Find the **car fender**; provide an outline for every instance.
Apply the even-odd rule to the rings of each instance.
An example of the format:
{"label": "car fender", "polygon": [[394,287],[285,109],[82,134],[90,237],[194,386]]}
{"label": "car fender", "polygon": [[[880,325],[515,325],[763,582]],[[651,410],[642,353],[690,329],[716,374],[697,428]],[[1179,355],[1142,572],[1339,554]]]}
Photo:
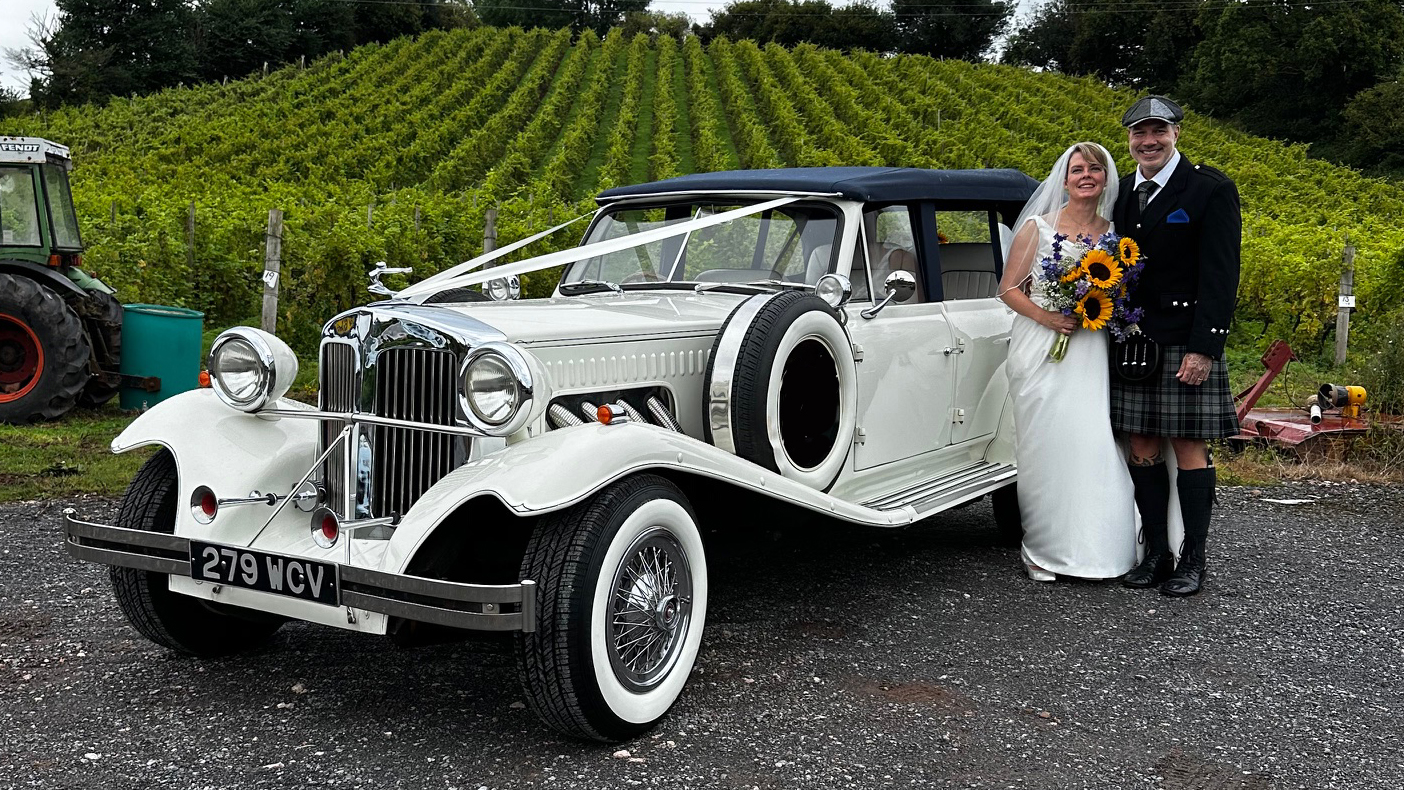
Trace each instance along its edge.
{"label": "car fender", "polygon": [[[209,389],[198,389],[169,398],[144,412],[111,442],[113,453],[124,453],[144,446],[159,445],[171,451],[176,458],[179,480],[179,503],[188,503],[196,486],[209,485],[220,498],[243,497],[254,491],[283,494],[309,470],[317,457],[318,420],[262,417],[229,408]],[[189,507],[177,507],[176,534],[181,536],[248,547],[273,513],[273,508],[260,504],[224,509],[211,524],[198,524]],[[276,408],[306,410],[313,408],[295,401],[281,400]],[[289,518],[307,519],[305,515],[288,506],[279,517],[280,521]]]}
{"label": "car fender", "polygon": [[493,496],[514,513],[529,516],[555,511],[575,504],[620,478],[648,470],[671,470],[715,479],[820,513],[863,524],[889,526],[911,522],[915,513],[908,509],[876,510],[840,500],[686,435],[655,426],[633,423],[610,425],[591,423],[545,433],[466,463],[442,479],[411,507],[395,531],[382,564],[383,570],[402,572],[423,542],[449,516],[474,497]]}

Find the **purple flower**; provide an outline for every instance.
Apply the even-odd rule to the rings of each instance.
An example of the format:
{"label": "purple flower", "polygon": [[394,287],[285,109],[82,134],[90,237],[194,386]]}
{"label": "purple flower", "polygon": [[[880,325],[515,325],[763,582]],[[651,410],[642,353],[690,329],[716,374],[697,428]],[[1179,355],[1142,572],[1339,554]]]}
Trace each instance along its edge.
{"label": "purple flower", "polygon": [[1076,283],[1075,290],[1076,296],[1080,299],[1085,297],[1091,286],[1086,280],[1080,280]]}
{"label": "purple flower", "polygon": [[1127,322],[1133,324],[1139,323],[1143,319],[1144,311],[1142,307],[1137,307],[1130,310],[1127,314]]}

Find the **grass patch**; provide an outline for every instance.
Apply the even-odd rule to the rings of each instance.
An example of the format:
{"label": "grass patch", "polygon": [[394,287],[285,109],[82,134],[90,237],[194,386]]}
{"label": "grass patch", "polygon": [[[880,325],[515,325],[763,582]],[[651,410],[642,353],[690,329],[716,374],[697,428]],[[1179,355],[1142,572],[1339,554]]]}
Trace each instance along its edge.
{"label": "grass patch", "polygon": [[122,493],[140,466],[153,452],[152,448],[136,450],[122,455],[111,454],[109,442],[137,416],[137,412],[119,410],[114,401],[98,409],[78,409],[59,421],[22,426],[0,425],[0,502],[41,499],[64,499],[83,494],[117,496]]}
{"label": "grass patch", "polygon": [[1251,445],[1235,451],[1221,444],[1215,448],[1215,463],[1219,470],[1219,482],[1224,485],[1271,486],[1285,482],[1315,480],[1388,484],[1404,484],[1404,429],[1375,425],[1365,435],[1353,439],[1318,437],[1295,449],[1265,445]]}

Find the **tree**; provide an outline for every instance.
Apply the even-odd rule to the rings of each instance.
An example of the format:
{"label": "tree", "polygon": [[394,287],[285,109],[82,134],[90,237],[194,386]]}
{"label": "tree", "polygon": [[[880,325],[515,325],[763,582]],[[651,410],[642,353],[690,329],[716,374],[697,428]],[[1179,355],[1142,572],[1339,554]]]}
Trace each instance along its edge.
{"label": "tree", "polygon": [[1356,94],[1375,85],[1384,76],[1394,76],[1404,58],[1404,11],[1398,1],[1374,0],[1308,6],[1292,0],[1212,0],[1200,16],[1205,39],[1195,48],[1192,66],[1183,83],[1183,94],[1199,109],[1238,122],[1253,133],[1305,141],[1324,140],[1338,135],[1343,107]]}
{"label": "tree", "polygon": [[196,39],[202,79],[217,80],[223,77],[241,77],[261,67],[264,62],[281,63],[294,40],[294,19],[285,4],[267,2],[263,0],[203,0],[198,9],[198,30]]}
{"label": "tree", "polygon": [[692,31],[693,25],[689,16],[681,11],[675,13],[640,11],[627,14],[622,25],[622,36],[625,41],[631,41],[638,33],[646,33],[653,37],[668,36],[681,41]]}
{"label": "tree", "polygon": [[47,106],[101,100],[113,94],[143,93],[196,78],[198,69],[193,38],[194,14],[185,0],[57,0],[59,26],[41,32],[34,50],[28,51],[26,66],[39,75],[30,94],[37,104]]}
{"label": "tree", "polygon": [[954,3],[932,3],[927,0],[892,0],[898,46],[901,52],[972,61],[979,61],[991,50],[995,38],[1006,29],[1016,4],[1013,0],[966,0]]}
{"label": "tree", "polygon": [[1004,62],[1055,70],[1066,74],[1094,75],[1111,84],[1124,85],[1148,92],[1173,93],[1201,37],[1195,14],[1180,10],[1147,10],[1140,13],[1128,13],[1122,3],[1091,4],[1074,0],[1054,0],[1040,8],[1029,20],[1011,35],[1003,56]]}
{"label": "tree", "polygon": [[879,8],[869,0],[859,0],[843,7],[835,7],[822,0],[739,0],[711,13],[711,19],[704,32],[704,37],[724,36],[732,40],[748,39],[762,43],[773,42],[787,47],[805,42],[840,50],[865,49],[877,51],[892,51],[895,32],[892,14]]}
{"label": "tree", "polygon": [[[1379,172],[1404,173],[1404,80],[1392,79],[1360,92],[1344,107],[1345,135],[1352,145],[1351,158],[1357,165]],[[1404,250],[1400,259],[1404,262]]]}
{"label": "tree", "polygon": [[484,24],[499,27],[516,26],[526,28],[541,28],[558,29],[566,27],[579,30],[586,17],[584,0],[533,0],[527,5],[518,0],[476,0],[474,7],[477,14]]}

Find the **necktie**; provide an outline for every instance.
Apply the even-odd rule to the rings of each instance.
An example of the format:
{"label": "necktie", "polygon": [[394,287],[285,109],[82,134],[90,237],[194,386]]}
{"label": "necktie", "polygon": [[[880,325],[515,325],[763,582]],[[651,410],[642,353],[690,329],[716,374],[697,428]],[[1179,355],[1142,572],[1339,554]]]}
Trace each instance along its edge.
{"label": "necktie", "polygon": [[1136,189],[1138,196],[1139,210],[1143,212],[1154,193],[1158,190],[1159,186],[1156,182],[1148,180],[1139,185]]}

